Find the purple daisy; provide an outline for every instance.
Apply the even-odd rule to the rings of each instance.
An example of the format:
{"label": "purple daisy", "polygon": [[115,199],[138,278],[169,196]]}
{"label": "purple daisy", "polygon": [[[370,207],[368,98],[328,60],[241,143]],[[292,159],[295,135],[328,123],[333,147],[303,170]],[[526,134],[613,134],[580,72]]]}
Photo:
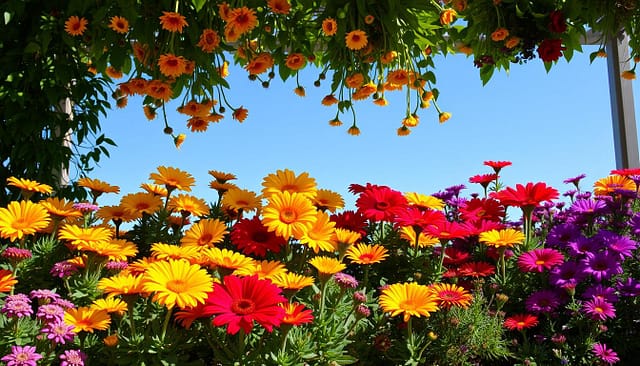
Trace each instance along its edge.
{"label": "purple daisy", "polygon": [[544,289],[535,292],[530,295],[527,299],[525,303],[525,307],[529,312],[538,313],[550,313],[556,310],[561,303],[560,297],[557,291],[548,289]]}
{"label": "purple daisy", "polygon": [[584,302],[582,306],[582,310],[594,320],[605,320],[609,318],[615,318],[616,314],[615,307],[610,303],[602,299],[598,298],[594,298]]}
{"label": "purple daisy", "polygon": [[577,257],[581,257],[589,253],[594,253],[598,251],[603,248],[603,242],[599,240],[595,240],[592,238],[581,237],[573,241],[568,243],[566,248],[569,254]]}
{"label": "purple daisy", "polygon": [[576,199],[587,199],[591,198],[592,195],[590,191],[584,191],[580,192],[577,192],[576,195]]}
{"label": "purple daisy", "polygon": [[542,272],[546,269],[550,269],[564,262],[564,257],[561,252],[554,249],[546,248],[538,248],[521,254],[518,260],[518,265],[521,271],[526,272]]}
{"label": "purple daisy", "polygon": [[568,244],[577,240],[580,238],[584,238],[580,230],[575,224],[570,223],[567,223],[555,226],[549,231],[549,232],[546,238],[546,245],[560,248],[564,248]]}
{"label": "purple daisy", "polygon": [[68,300],[60,298],[55,301],[54,304],[60,306],[65,309],[69,309],[77,307],[76,306],[75,304]]}
{"label": "purple daisy", "polygon": [[636,235],[640,235],[640,213],[636,213],[631,219],[629,223],[629,226],[630,224],[632,234]]}
{"label": "purple daisy", "polygon": [[51,290],[47,289],[38,289],[36,290],[32,290],[30,293],[30,297],[33,299],[38,299],[40,304],[45,304],[50,303],[60,298],[60,295]]}
{"label": "purple daisy", "polygon": [[449,187],[445,188],[445,191],[451,193],[453,196],[458,197],[460,193],[463,189],[466,189],[466,186],[463,184],[459,184],[461,185],[456,185]]}
{"label": "purple daisy", "polygon": [[607,348],[606,344],[598,343],[594,343],[593,346],[592,351],[594,355],[604,362],[610,365],[616,363],[620,360],[616,352],[611,349]]}
{"label": "purple daisy", "polygon": [[84,366],[84,362],[87,357],[82,351],[78,350],[67,350],[59,356],[62,361],[59,366]]}
{"label": "purple daisy", "polygon": [[569,209],[571,212],[577,215],[587,216],[591,217],[597,215],[607,212],[607,206],[604,202],[600,200],[586,199],[578,199],[573,203]]}
{"label": "purple daisy", "polygon": [[615,275],[623,273],[623,269],[618,260],[618,256],[607,251],[595,253],[587,253],[586,257],[582,261],[585,266],[585,273],[589,274],[598,282],[608,279]]}
{"label": "purple daisy", "polygon": [[56,277],[61,278],[65,278],[70,276],[78,271],[77,267],[71,264],[66,261],[62,261],[54,264],[50,271],[50,274]]}
{"label": "purple daisy", "polygon": [[22,294],[17,294],[13,295],[10,295],[5,298],[5,302],[3,306],[0,310],[0,312],[5,314],[8,317],[15,317],[19,318],[31,316],[33,313],[33,309],[31,305],[31,301],[26,295]]}
{"label": "purple daisy", "polygon": [[348,274],[341,272],[339,272],[335,274],[333,278],[336,283],[343,289],[356,288],[358,285],[358,281],[352,276]]}
{"label": "purple daisy", "polygon": [[7,363],[7,366],[36,366],[38,360],[42,359],[42,355],[36,352],[36,347],[32,346],[11,346],[11,353],[5,356],[0,359],[1,360]]}
{"label": "purple daisy", "polygon": [[65,344],[69,342],[72,342],[76,333],[72,330],[76,327],[67,324],[62,320],[52,322],[48,323],[41,329],[42,333],[46,334],[48,340],[52,340],[56,344]]}
{"label": "purple daisy", "polygon": [[584,272],[584,265],[581,263],[573,261],[567,261],[550,270],[549,279],[549,284],[562,288],[568,288],[566,287],[574,288],[583,280],[588,276]]}
{"label": "purple daisy", "polygon": [[618,297],[615,292],[614,288],[601,285],[602,284],[598,284],[590,287],[586,289],[582,295],[583,299],[599,298],[611,303],[614,303],[618,301]]}
{"label": "purple daisy", "polygon": [[606,248],[610,251],[619,255],[620,259],[623,260],[633,256],[632,252],[636,250],[638,243],[628,237],[620,235],[614,233],[610,233],[604,240]]}
{"label": "purple daisy", "polygon": [[586,174],[581,174],[575,177],[571,178],[569,178],[564,180],[563,183],[568,184],[572,184],[577,188],[575,189],[579,189],[579,183],[582,179],[586,177]]}
{"label": "purple daisy", "polygon": [[562,195],[566,197],[569,197],[572,202],[574,200],[574,196],[578,193],[578,191],[574,189],[570,190],[569,190],[563,193]]}
{"label": "purple daisy", "polygon": [[39,307],[36,314],[37,318],[45,322],[50,322],[59,320],[61,321],[64,317],[64,310],[61,306],[54,304],[44,304]]}
{"label": "purple daisy", "polygon": [[77,203],[74,203],[72,207],[77,210],[82,211],[80,212],[87,213],[94,212],[99,210],[99,206],[97,205],[85,202],[81,202]]}
{"label": "purple daisy", "polygon": [[624,280],[618,280],[616,284],[616,288],[619,292],[621,296],[631,297],[640,296],[640,281],[630,277]]}
{"label": "purple daisy", "polygon": [[441,191],[439,192],[433,193],[432,196],[446,202],[447,201],[454,197],[453,193],[446,191]]}

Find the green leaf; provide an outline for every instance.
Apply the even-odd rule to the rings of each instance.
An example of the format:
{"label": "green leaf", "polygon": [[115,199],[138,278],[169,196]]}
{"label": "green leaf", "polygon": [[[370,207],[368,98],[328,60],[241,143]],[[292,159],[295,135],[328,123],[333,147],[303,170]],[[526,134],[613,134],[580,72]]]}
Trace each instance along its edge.
{"label": "green leaf", "polygon": [[483,85],[483,86],[487,84],[491,78],[494,72],[494,68],[491,66],[485,66],[480,69],[480,77],[482,81]]}
{"label": "green leaf", "polygon": [[207,1],[208,0],[192,0],[192,2],[195,8],[196,12],[198,12],[203,8]]}

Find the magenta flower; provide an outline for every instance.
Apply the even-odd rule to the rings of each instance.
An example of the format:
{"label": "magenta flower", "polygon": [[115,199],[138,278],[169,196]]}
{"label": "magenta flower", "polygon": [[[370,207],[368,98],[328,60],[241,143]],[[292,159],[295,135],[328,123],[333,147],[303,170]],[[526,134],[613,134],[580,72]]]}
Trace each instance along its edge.
{"label": "magenta flower", "polygon": [[67,350],[59,356],[62,361],[59,366],[84,366],[84,362],[87,357],[82,351],[78,350]]}
{"label": "magenta flower", "polygon": [[64,310],[61,306],[54,304],[46,304],[40,306],[36,314],[37,318],[45,322],[50,322],[54,321],[59,320],[61,321],[64,317]]}
{"label": "magenta flower", "polygon": [[589,315],[592,319],[597,320],[605,320],[609,318],[615,318],[616,314],[615,307],[610,303],[600,298],[591,298],[593,299],[584,302],[582,308],[585,313]]}
{"label": "magenta flower", "polygon": [[42,359],[43,356],[36,352],[36,347],[32,346],[11,346],[11,353],[1,358],[0,360],[6,362],[6,366],[36,366],[38,360]]}
{"label": "magenta flower", "polygon": [[352,276],[348,274],[341,272],[339,272],[335,274],[333,278],[336,283],[343,289],[352,289],[357,287],[358,286],[358,282],[355,277]]}
{"label": "magenta flower", "polygon": [[581,281],[585,279],[587,275],[584,272],[584,265],[573,261],[567,261],[551,269],[549,275],[549,284],[562,288],[575,288]]}
{"label": "magenta flower", "polygon": [[611,349],[607,348],[606,344],[598,343],[594,343],[593,346],[592,351],[594,355],[604,362],[610,365],[616,363],[620,360],[616,352]]}
{"label": "magenta flower", "polygon": [[554,311],[559,307],[561,303],[559,295],[557,291],[553,290],[544,289],[533,293],[529,296],[525,302],[525,306],[528,311],[534,313],[550,313]]}
{"label": "magenta flower", "polygon": [[564,257],[561,252],[554,249],[544,248],[538,248],[521,254],[518,260],[518,265],[521,271],[526,272],[542,272],[546,269],[550,269],[564,262]]}
{"label": "magenta flower", "polygon": [[76,333],[72,330],[75,328],[73,325],[69,325],[65,323],[61,320],[53,322],[48,323],[41,329],[42,333],[46,334],[48,340],[52,340],[56,344],[65,344],[69,342],[73,341]]}
{"label": "magenta flower", "polygon": [[0,310],[0,312],[4,314],[8,317],[15,317],[19,318],[31,316],[33,312],[30,299],[26,295],[22,294],[17,294],[5,297],[5,303]]}
{"label": "magenta flower", "polygon": [[51,290],[47,289],[39,289],[37,290],[32,290],[30,293],[30,297],[33,299],[38,299],[40,304],[45,304],[50,303],[60,298],[60,295]]}

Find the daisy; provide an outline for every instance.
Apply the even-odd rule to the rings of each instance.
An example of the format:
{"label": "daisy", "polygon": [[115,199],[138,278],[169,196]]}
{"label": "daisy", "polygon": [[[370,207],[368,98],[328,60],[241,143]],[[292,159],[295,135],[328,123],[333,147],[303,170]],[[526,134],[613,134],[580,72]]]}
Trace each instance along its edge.
{"label": "daisy", "polygon": [[546,269],[550,269],[564,262],[564,257],[561,252],[554,249],[544,248],[538,248],[540,249],[535,249],[528,252],[522,253],[518,259],[518,265],[521,271],[526,272],[542,272]]}
{"label": "daisy", "polygon": [[69,244],[78,250],[83,250],[87,248],[91,248],[93,246],[100,243],[109,242],[112,238],[113,233],[110,229],[103,227],[90,227],[86,228],[70,224],[65,224],[60,229],[58,233],[58,239],[68,241]]}
{"label": "daisy", "polygon": [[152,257],[156,259],[163,260],[167,260],[171,259],[176,260],[185,259],[191,262],[191,261],[200,256],[200,247],[196,246],[179,246],[171,244],[159,243],[152,244],[150,249]]}
{"label": "daisy", "polygon": [[382,262],[388,255],[388,250],[382,246],[377,244],[373,245],[361,243],[349,247],[346,253],[346,257],[350,259],[354,263],[365,265],[371,264],[378,263]]}
{"label": "daisy", "polygon": [[611,365],[620,361],[620,359],[615,351],[611,349],[607,348],[607,344],[598,343],[594,343],[592,349],[592,353],[601,360],[605,363]]}
{"label": "daisy", "polygon": [[319,276],[323,282],[333,275],[344,270],[347,266],[339,260],[335,258],[323,256],[315,256],[307,262],[317,269]]}
{"label": "daisy", "polygon": [[152,263],[147,269],[142,280],[142,284],[144,292],[155,293],[152,300],[171,309],[176,306],[180,308],[193,307],[202,302],[207,298],[207,292],[211,291],[213,280],[206,270],[197,265],[191,264],[185,260],[171,260]]}
{"label": "daisy", "polygon": [[538,317],[534,315],[528,314],[518,314],[509,317],[504,320],[504,327],[510,330],[519,330],[519,331],[537,326],[538,324]]}
{"label": "daisy", "polygon": [[262,193],[265,198],[269,198],[273,194],[281,192],[298,193],[303,196],[307,197],[311,199],[315,197],[317,193],[317,189],[316,180],[309,176],[308,172],[303,172],[298,175],[294,172],[288,169],[279,170],[264,177],[262,184],[263,188]]}
{"label": "daisy", "polygon": [[586,257],[582,261],[585,267],[584,270],[586,274],[590,275],[598,282],[608,279],[615,275],[623,273],[623,269],[619,261],[619,257],[617,254],[606,251],[593,253],[586,253]]}
{"label": "daisy", "polygon": [[248,116],[248,111],[245,107],[244,109],[242,106],[238,108],[233,110],[232,117],[233,119],[238,121],[242,123]]}
{"label": "daisy", "polygon": [[385,288],[379,298],[379,303],[384,312],[389,312],[393,317],[402,313],[404,322],[408,322],[412,316],[421,317],[429,317],[431,313],[438,310],[438,298],[428,286],[420,285],[416,283],[396,283]]}
{"label": "daisy", "polygon": [[593,193],[597,196],[609,195],[614,193],[617,190],[621,189],[636,192],[636,184],[629,178],[625,176],[621,175],[611,175],[600,179],[594,183]]}
{"label": "daisy", "polygon": [[133,295],[145,292],[142,285],[142,276],[124,273],[119,274],[111,277],[105,277],[100,279],[97,285],[97,288],[105,292],[110,297],[121,295]]}
{"label": "daisy", "polygon": [[281,262],[276,260],[272,261],[264,260],[254,262],[253,266],[248,266],[237,269],[233,274],[241,277],[246,276],[258,275],[259,279],[270,279],[276,276],[283,274],[287,272],[287,267]]}
{"label": "daisy", "polygon": [[181,246],[189,246],[210,247],[223,241],[226,234],[228,233],[226,224],[218,219],[203,219],[192,225],[184,234],[180,241]]}
{"label": "daisy", "polygon": [[265,257],[270,252],[279,253],[281,249],[286,243],[285,239],[268,230],[262,223],[258,216],[255,216],[251,219],[242,219],[235,224],[230,233],[231,241],[240,251],[246,255],[254,255],[258,257]]}
{"label": "daisy", "polygon": [[616,317],[616,309],[612,304],[601,298],[592,298],[591,300],[585,301],[582,305],[582,310],[594,320],[605,320]]}
{"label": "daisy", "polygon": [[163,15],[159,17],[162,29],[166,30],[170,32],[175,32],[182,33],[185,26],[188,26],[188,24],[185,17],[179,13],[163,11]]}
{"label": "daisy", "polygon": [[326,213],[321,211],[317,211],[315,220],[298,238],[301,243],[311,248],[316,254],[320,251],[332,252],[336,249],[337,243],[335,226],[334,222],[330,221],[330,216]]}
{"label": "daisy", "polygon": [[243,7],[231,9],[227,18],[226,19],[225,32],[233,32],[238,37],[241,35],[251,31],[257,26],[258,22],[255,10],[244,6]]}
{"label": "daisy", "polygon": [[229,273],[239,269],[248,268],[254,268],[254,259],[251,258],[230,250],[213,247],[214,248],[208,248],[202,251],[202,253],[205,258],[207,264],[218,270],[218,272]]}
{"label": "daisy", "polygon": [[334,191],[326,189],[318,189],[314,198],[313,197],[313,202],[317,209],[323,211],[327,210],[332,213],[336,213],[336,210],[344,208],[344,200],[340,194]]}
{"label": "daisy", "polygon": [[103,206],[96,212],[96,216],[102,219],[106,223],[110,221],[114,223],[117,226],[124,222],[131,222],[141,217],[140,212],[128,210],[121,205],[117,206]]}
{"label": "daisy", "polygon": [[222,199],[222,205],[227,206],[235,210],[241,210],[245,212],[257,211],[261,206],[261,202],[256,193],[250,190],[240,189],[234,188],[227,191]]}
{"label": "daisy", "polygon": [[113,16],[110,21],[109,28],[116,32],[116,33],[125,34],[129,31],[129,23],[127,19],[123,17],[119,16]]}
{"label": "daisy", "polygon": [[405,198],[407,199],[407,203],[411,206],[416,207],[423,210],[427,209],[436,210],[441,210],[445,208],[445,203],[441,200],[435,197],[415,192],[409,192],[404,194]]}
{"label": "daisy", "polygon": [[189,215],[198,216],[203,216],[209,213],[210,209],[206,202],[204,200],[194,196],[186,194],[179,194],[179,195],[171,197],[167,206],[167,208],[171,211],[179,212],[184,218]]}
{"label": "daisy", "polygon": [[505,206],[519,207],[525,210],[531,210],[536,207],[542,202],[557,199],[559,195],[558,191],[542,182],[534,183],[529,182],[525,185],[517,184],[515,188],[509,187],[497,192],[492,192],[491,197],[499,200]]}
{"label": "daisy", "polygon": [[311,201],[302,193],[285,191],[278,193],[272,194],[266,207],[264,208],[262,221],[269,231],[274,231],[277,235],[287,239],[292,236],[301,237],[313,224],[317,220],[316,210]]}
{"label": "daisy", "polygon": [[39,360],[43,358],[43,356],[36,352],[36,346],[30,346],[26,345],[24,346],[11,346],[11,353],[2,357],[0,360],[7,363],[7,365],[24,366],[35,366]]}
{"label": "daisy", "polygon": [[512,164],[512,163],[508,161],[484,161],[483,164],[484,165],[492,168],[496,174],[499,174],[502,168],[513,165]]}
{"label": "daisy", "polygon": [[553,290],[540,290],[533,293],[527,298],[525,302],[525,306],[527,310],[533,313],[551,313],[555,311],[561,304],[559,295],[557,291]]}
{"label": "daisy", "polygon": [[287,273],[277,274],[271,278],[274,284],[281,288],[286,292],[297,291],[314,284],[314,277],[305,276],[292,272],[285,272]]}
{"label": "daisy", "polygon": [[200,36],[197,46],[200,47],[203,52],[207,53],[211,53],[219,46],[220,42],[220,38],[217,31],[208,28],[203,30]]}
{"label": "daisy", "polygon": [[69,17],[65,22],[65,32],[72,36],[79,36],[83,34],[87,28],[88,22],[84,17],[80,18],[80,17],[74,15]]}
{"label": "daisy", "polygon": [[169,191],[176,189],[191,192],[191,187],[195,184],[195,180],[191,174],[176,168],[171,167],[159,166],[157,169],[158,173],[150,173],[149,179],[154,181],[155,184],[164,185]]}
{"label": "daisy", "polygon": [[119,204],[132,215],[139,215],[146,214],[151,215],[160,209],[163,205],[162,200],[159,196],[144,192],[140,192],[136,193],[131,193],[123,196]]}
{"label": "daisy", "polygon": [[468,262],[463,264],[458,268],[458,272],[463,276],[476,277],[486,277],[491,275],[495,273],[495,266],[489,263],[485,262]]}
{"label": "daisy", "polygon": [[26,200],[19,201],[13,201],[8,204],[6,208],[0,207],[0,237],[14,241],[19,240],[28,235],[32,235],[48,226],[50,221],[50,217],[47,211],[42,205]]}
{"label": "daisy", "polygon": [[27,179],[13,177],[9,177],[6,181],[8,186],[12,186],[20,189],[22,193],[24,199],[28,199],[34,193],[51,194],[53,190],[51,186]]}
{"label": "daisy", "polygon": [[221,183],[225,183],[230,180],[234,180],[237,179],[235,175],[236,174],[229,173],[213,170],[209,170],[208,172],[217,182]]}
{"label": "daisy", "polygon": [[336,34],[338,26],[336,20],[332,18],[327,18],[322,21],[322,30],[325,36],[332,36]]}
{"label": "daisy", "polygon": [[169,77],[178,77],[186,73],[186,69],[187,61],[184,57],[169,53],[160,55],[158,60],[158,64],[160,71],[164,76]]}
{"label": "daisy", "polygon": [[13,272],[5,269],[0,269],[0,293],[11,292],[11,291],[16,283],[18,282],[17,278],[13,275]]}
{"label": "daisy", "polygon": [[363,31],[359,29],[347,33],[345,36],[345,42],[347,47],[351,50],[360,50],[367,46],[368,42],[367,34]]}
{"label": "daisy", "polygon": [[481,233],[479,237],[479,241],[487,245],[492,246],[497,248],[506,247],[511,248],[517,244],[521,244],[525,239],[525,235],[520,230],[516,230],[511,228],[500,230],[492,230],[485,232]]}
{"label": "daisy", "polygon": [[287,302],[279,304],[281,305],[285,311],[285,314],[282,320],[283,324],[295,325],[296,326],[313,322],[314,317],[313,317],[311,309],[306,309],[304,305],[297,302],[289,303],[291,302]]}
{"label": "daisy", "polygon": [[438,306],[444,309],[448,309],[453,306],[463,308],[467,308],[470,304],[474,296],[471,294],[464,288],[454,284],[437,283],[430,286],[429,287],[433,293],[438,297]]}
{"label": "daisy", "polygon": [[104,330],[108,328],[112,320],[106,310],[96,310],[89,307],[80,307],[78,308],[73,308],[65,310],[64,322],[74,327],[73,332],[78,333],[83,331],[93,333],[94,330]]}
{"label": "daisy", "polygon": [[268,0],[267,4],[269,8],[273,13],[280,14],[288,14],[290,10],[291,6],[288,0]]}
{"label": "daisy", "polygon": [[52,217],[54,219],[77,218],[82,216],[82,212],[74,208],[74,203],[63,198],[51,197],[46,199],[39,202],[49,213]]}
{"label": "daisy", "polygon": [[100,299],[94,300],[90,307],[96,310],[104,310],[110,313],[115,313],[119,315],[123,315],[127,310],[127,303],[120,299],[113,297],[109,297],[105,299]]}
{"label": "daisy", "polygon": [[392,222],[399,211],[403,210],[407,203],[406,199],[401,192],[393,190],[387,187],[373,187],[361,193],[356,201],[356,205],[358,209],[366,218],[371,220]]}
{"label": "daisy", "polygon": [[367,220],[365,216],[359,211],[346,210],[339,213],[331,215],[331,220],[335,222],[337,229],[344,229],[356,233],[361,237],[366,235]]}

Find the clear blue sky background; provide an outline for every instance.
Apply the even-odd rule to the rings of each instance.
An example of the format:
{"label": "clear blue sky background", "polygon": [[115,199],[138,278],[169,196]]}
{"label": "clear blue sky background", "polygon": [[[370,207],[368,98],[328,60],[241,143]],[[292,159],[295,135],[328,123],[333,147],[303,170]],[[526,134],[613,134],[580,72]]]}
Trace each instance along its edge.
{"label": "clear blue sky background", "polygon": [[[605,59],[597,59],[590,65],[588,54],[596,49],[588,47],[569,63],[561,59],[547,75],[541,60],[535,59],[524,65],[513,65],[510,72],[496,72],[488,85],[483,86],[471,59],[459,54],[436,59],[437,86],[441,93],[439,103],[442,109],[452,113],[452,118],[444,124],[438,124],[438,115],[433,107],[419,112],[421,124],[408,136],[400,137],[395,134],[404,115],[404,92],[388,93],[390,105],[385,107],[374,106],[371,100],[356,102],[357,119],[362,135],[350,136],[346,131],[351,121],[351,114],[342,115],[343,127],[330,127],[327,122],[335,115],[335,108],[321,106],[320,101],[330,90],[330,77],[319,89],[313,86],[318,70],[305,70],[300,79],[308,94],[302,99],[293,93],[296,81],[274,79],[269,89],[248,80],[246,70],[231,66],[229,80],[233,88],[226,95],[233,105],[249,108],[249,118],[241,124],[232,119],[228,110],[226,118],[203,133],[188,133],[184,145],[178,150],[167,135],[162,134],[162,120],[147,121],[143,113],[140,98],[131,98],[126,108],[112,110],[102,124],[104,133],[119,144],[90,176],[121,187],[121,195],[102,199],[100,204],[115,204],[123,194],[140,191],[139,187],[159,165],[176,167],[191,173],[197,179],[193,194],[210,202],[217,199],[216,193],[208,188],[210,169],[237,174],[238,186],[260,192],[263,177],[280,169],[288,168],[298,173],[307,172],[316,179],[319,187],[342,193],[350,209],[356,200],[347,190],[348,184],[369,182],[388,185],[400,191],[430,194],[456,184],[465,184],[468,188],[465,193],[480,192],[479,185],[467,183],[470,176],[492,172],[482,164],[486,160],[509,160],[514,165],[503,170],[502,178],[507,185],[543,181],[563,192],[571,187],[561,183],[564,179],[585,173],[584,188],[590,188],[595,180],[607,175],[615,165],[607,68]],[[175,112],[178,102],[167,106],[168,117],[176,133],[187,132],[186,117]],[[639,92],[635,90],[634,98],[638,109]]]}

